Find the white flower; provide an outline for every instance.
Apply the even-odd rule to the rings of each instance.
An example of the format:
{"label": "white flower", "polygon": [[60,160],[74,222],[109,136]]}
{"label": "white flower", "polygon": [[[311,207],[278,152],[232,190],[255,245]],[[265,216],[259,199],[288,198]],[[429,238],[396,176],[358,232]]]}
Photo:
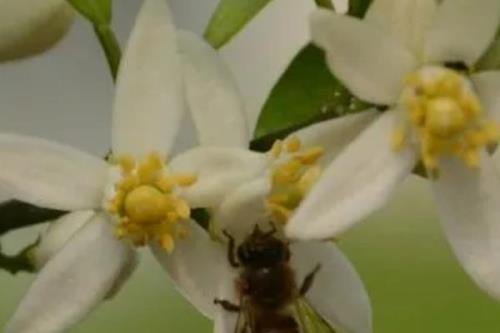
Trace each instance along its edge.
{"label": "white flower", "polygon": [[[0,134],[0,183],[14,198],[44,207],[71,211],[51,225],[41,241],[36,257],[41,270],[4,331],[11,333],[51,333],[65,331],[85,316],[104,299],[113,295],[132,272],[136,261],[135,247],[148,243],[159,244],[163,251],[173,251],[175,242],[184,237],[190,240],[191,227],[197,227],[189,218],[191,208],[217,206],[228,189],[248,178],[250,170],[261,170],[265,161],[259,153],[241,152],[235,148],[247,144],[246,126],[239,101],[231,99],[234,87],[229,77],[213,76],[213,70],[221,64],[215,57],[215,52],[194,35],[181,32],[179,41],[164,0],[146,0],[139,14],[120,67],[113,113],[112,154],[109,162],[70,147],[40,139],[10,134]],[[187,105],[198,129],[203,121],[203,128],[198,131],[201,144],[207,146],[177,156],[167,168],[164,157],[170,152]],[[224,148],[207,147],[214,145],[230,147]]]}
{"label": "white flower", "polygon": [[[212,148],[213,156],[224,151],[239,151],[240,155],[259,156],[262,162],[258,170],[253,166],[240,166],[249,176],[246,180],[235,182],[231,188],[226,188],[224,198],[211,209],[211,227],[213,235],[224,229],[236,238],[238,245],[259,224],[268,229],[270,220],[279,225],[286,222],[321,172],[322,162],[332,159],[376,117],[376,112],[366,112],[321,123],[296,132],[283,141],[277,141],[268,153],[256,154],[245,148]],[[219,306],[214,305],[214,298],[225,298],[237,303],[239,299],[234,286],[238,271],[229,266],[225,248],[200,227],[195,226],[191,236],[178,242],[174,253],[168,254],[157,244],[152,247],[156,257],[167,271],[183,295],[202,313],[215,321],[215,332],[234,332],[237,314],[227,312]],[[310,302],[329,323],[348,332],[367,333],[372,331],[371,310],[368,296],[357,273],[344,255],[332,243],[303,242],[292,244],[291,267],[296,270],[298,284],[319,262],[323,266],[307,296]],[[172,162],[172,167],[199,172],[189,168],[183,159],[195,160],[199,150],[207,148],[197,148],[180,156]],[[217,76],[228,77],[228,71],[222,67],[212,67],[212,74],[197,82],[202,88],[202,81],[209,87],[213,81],[218,82]],[[241,100],[236,90],[228,91],[224,98],[234,101]],[[206,107],[200,98],[200,103],[191,107],[202,110]],[[205,127],[206,121],[199,121],[198,126]]]}
{"label": "white flower", "polygon": [[289,236],[304,239],[318,239],[336,236],[384,204],[398,184],[411,173],[417,162],[421,160],[431,176],[430,182],[436,197],[444,229],[456,254],[468,272],[482,288],[494,296],[500,296],[500,179],[485,149],[498,141],[498,122],[500,114],[500,71],[474,72],[474,65],[492,42],[500,24],[500,2],[496,0],[443,0],[439,6],[432,0],[375,0],[364,21],[322,10],[314,13],[311,20],[313,40],[326,51],[329,67],[359,98],[388,108],[328,167],[322,178],[289,223],[287,231]]}
{"label": "white flower", "polygon": [[65,35],[74,19],[75,13],[70,4],[65,0],[0,0],[0,62],[31,56],[42,52],[50,48]]}

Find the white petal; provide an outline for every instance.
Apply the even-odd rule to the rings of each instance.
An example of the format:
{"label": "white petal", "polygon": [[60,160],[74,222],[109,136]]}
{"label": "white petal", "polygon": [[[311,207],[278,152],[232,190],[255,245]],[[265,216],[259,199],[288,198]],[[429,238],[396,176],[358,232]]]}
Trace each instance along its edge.
{"label": "white petal", "polygon": [[406,149],[400,152],[394,152],[389,142],[394,126],[395,111],[388,111],[381,116],[369,127],[333,161],[306,198],[287,225],[286,231],[290,237],[302,239],[316,238],[321,239],[336,236],[383,205],[390,197],[393,191],[397,186],[411,171],[416,162],[414,150]]}
{"label": "white petal", "polygon": [[318,146],[325,148],[325,155],[320,161],[325,164],[328,163],[344,149],[349,144],[371,123],[375,120],[379,114],[375,109],[345,116],[315,124],[294,132],[290,136],[301,138],[300,139],[304,148]]}
{"label": "white petal", "polygon": [[100,206],[108,170],[107,164],[102,160],[70,147],[37,138],[7,134],[0,134],[0,186],[17,199],[40,206],[64,210],[78,210],[91,209]]}
{"label": "white petal", "polygon": [[111,226],[103,215],[98,215],[78,232],[54,258],[50,260],[39,274],[28,291],[6,329],[6,333],[51,333],[64,332],[82,319],[102,301],[114,284],[127,264],[132,253],[132,248],[126,243],[116,239]]}
{"label": "white petal", "polygon": [[440,62],[447,61],[463,61],[472,66],[485,51],[493,40],[500,22],[500,1],[496,0],[445,0],[439,7],[435,16],[434,22],[429,31],[426,44],[427,60]]}
{"label": "white petal", "polygon": [[355,18],[336,14],[327,10],[316,10],[311,17],[311,24],[312,36],[315,43],[326,51],[327,59],[330,68],[339,79],[357,96],[363,100],[377,104],[385,104],[390,105],[394,103],[400,95],[405,75],[415,68],[416,61],[411,53],[388,32]]}
{"label": "white petal", "polygon": [[220,203],[224,196],[236,187],[263,171],[267,164],[267,160],[266,155],[249,151],[245,149],[232,148],[198,147],[190,150],[176,157],[171,164],[171,168],[173,172],[184,173],[189,173],[197,175],[198,179],[196,183],[182,191],[182,196],[187,199],[192,207],[215,207]]}
{"label": "white petal", "polygon": [[500,71],[486,71],[473,75],[472,78],[474,85],[487,114],[497,121],[500,121]]}
{"label": "white petal", "polygon": [[[228,263],[220,268],[221,270],[221,277],[218,284],[213,287],[217,289],[217,299],[226,300],[234,304],[239,305],[240,299],[236,289],[235,282],[237,278],[237,272],[231,268]],[[231,312],[225,310],[220,306],[218,306],[214,319],[214,333],[234,333],[237,323],[239,313]]]}
{"label": "white petal", "polygon": [[438,205],[441,222],[456,255],[466,270],[479,286],[493,297],[500,298],[500,211],[498,207],[500,202],[500,177],[491,159],[485,155],[481,162],[481,169],[473,170],[465,166],[462,161],[447,159],[441,161],[441,169],[440,177],[432,183]]}
{"label": "white petal", "polygon": [[74,19],[74,11],[68,2],[64,0],[46,0],[42,1],[22,0],[2,0],[0,3],[0,62],[31,56],[42,52],[50,48],[65,35]]}
{"label": "white petal", "polygon": [[225,265],[226,257],[226,252],[223,246],[211,239],[207,231],[204,230],[193,221],[191,221],[190,233],[186,239],[176,241],[175,250],[170,254],[164,251],[161,247],[156,244],[151,244],[151,249],[156,258],[171,278],[178,289],[200,312],[209,318],[213,318],[216,310],[214,303],[217,291],[217,286],[221,278],[221,265]]}
{"label": "white petal", "polygon": [[256,224],[261,223],[268,223],[268,216],[265,204],[266,197],[270,194],[271,186],[269,177],[262,177],[246,183],[238,187],[227,196],[222,203],[216,210],[214,214],[214,221],[219,225],[221,229],[227,230],[231,235],[237,239],[241,239],[247,236],[253,229]]}
{"label": "white petal", "polygon": [[52,222],[49,225],[40,238],[40,241],[34,252],[36,267],[40,270],[48,261],[50,259],[63,248],[67,241],[77,233],[83,225],[84,226],[96,213],[90,209],[85,211],[78,211],[67,214]]}
{"label": "white petal", "polygon": [[145,0],[138,16],[121,63],[117,83],[113,119],[112,147],[115,154],[131,154],[139,158],[153,151],[166,154],[172,146],[179,128],[184,109],[182,71],[177,42],[176,30],[173,24],[170,12],[164,0]]}
{"label": "white petal", "polygon": [[425,34],[432,22],[433,17],[437,9],[437,4],[435,0],[378,0],[373,2],[365,16],[364,20],[376,25],[389,31],[404,44],[417,55],[422,56]]}
{"label": "white petal", "polygon": [[119,273],[115,279],[113,284],[106,294],[105,299],[108,300],[113,298],[117,293],[121,291],[122,288],[135,271],[137,267],[138,263],[138,258],[137,251],[130,251],[130,253],[123,264],[123,266]]}
{"label": "white petal", "polygon": [[344,332],[359,333],[372,333],[372,312],[369,298],[361,280],[355,269],[339,249],[331,243],[307,242],[299,242],[291,244],[291,264],[297,273],[298,283],[301,283],[303,278],[314,269],[317,264],[321,264],[321,269],[316,275],[311,288],[305,296],[317,312],[334,327],[339,328]]}
{"label": "white petal", "polygon": [[185,89],[188,105],[196,127],[199,141],[203,145],[210,145],[224,147],[247,147],[249,141],[243,101],[232,73],[219,55],[210,45],[194,34],[182,30],[179,35],[179,40],[184,61]]}

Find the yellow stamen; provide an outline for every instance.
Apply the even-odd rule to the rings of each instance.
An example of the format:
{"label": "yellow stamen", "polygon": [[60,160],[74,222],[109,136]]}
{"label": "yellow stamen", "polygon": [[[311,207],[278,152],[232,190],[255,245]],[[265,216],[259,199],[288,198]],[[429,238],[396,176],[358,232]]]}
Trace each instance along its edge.
{"label": "yellow stamen", "polygon": [[478,151],[472,149],[467,151],[466,150],[464,158],[467,165],[470,167],[474,168],[479,166],[480,162],[480,156]]}
{"label": "yellow stamen", "polygon": [[179,175],[176,175],[174,178],[175,181],[178,186],[184,187],[188,187],[192,185],[197,181],[197,177],[195,175],[187,174],[183,174]]}
{"label": "yellow stamen", "polygon": [[160,246],[169,253],[172,253],[175,245],[174,240],[172,236],[168,234],[164,234],[166,235],[161,236],[160,241]]}
{"label": "yellow stamen", "polygon": [[[418,143],[421,148],[421,159],[426,168],[434,174],[439,172],[439,158],[444,155],[452,155],[461,159],[470,167],[478,167],[480,162],[480,151],[486,147],[497,143],[500,137],[500,129],[498,124],[486,118],[478,97],[472,89],[470,82],[460,73],[453,70],[439,67],[428,67],[410,75],[406,80],[406,86],[401,99],[402,105],[407,112],[407,123],[401,124],[397,126],[391,139],[392,148],[400,151],[413,137],[418,137]],[[409,130],[414,130],[410,135]]]}
{"label": "yellow stamen", "polygon": [[144,162],[139,165],[137,169],[137,174],[141,183],[144,184],[152,183],[158,176],[158,173],[162,170],[163,166],[161,159],[158,154],[154,153],[146,158]]}
{"label": "yellow stamen", "polygon": [[190,217],[190,213],[191,211],[189,206],[185,201],[178,199],[177,199],[175,203],[175,206],[176,212],[181,219],[185,220],[189,218]]}
{"label": "yellow stamen", "polygon": [[298,188],[304,197],[306,195],[317,181],[321,175],[322,171],[321,169],[322,168],[317,165],[310,167],[307,171],[305,171],[304,173],[301,177],[298,183]]}
{"label": "yellow stamen", "polygon": [[116,161],[121,168],[123,177],[115,186],[116,194],[109,202],[108,211],[115,216],[118,224],[116,230],[117,237],[121,239],[128,239],[137,246],[142,246],[151,241],[157,241],[165,250],[170,251],[174,250],[175,239],[187,233],[185,226],[181,227],[179,224],[190,217],[190,208],[186,201],[177,196],[175,192],[177,186],[188,187],[196,181],[196,176],[187,174],[169,175],[166,171],[166,167],[159,154],[152,153],[139,163],[127,156],[117,158]]}
{"label": "yellow stamen", "polygon": [[270,151],[270,153],[273,158],[277,158],[281,155],[283,144],[284,143],[280,140],[276,140],[273,145]]}
{"label": "yellow stamen", "polygon": [[433,135],[447,137],[463,130],[466,124],[466,118],[459,104],[451,98],[438,97],[428,102],[427,109],[427,120],[426,127]]}
{"label": "yellow stamen", "polygon": [[292,138],[285,141],[285,153],[281,151],[281,143],[275,144],[271,150],[271,155],[277,160],[275,166],[272,171],[272,187],[271,192],[267,199],[267,206],[272,220],[281,223],[286,223],[292,213],[299,205],[305,196],[321,174],[321,168],[317,163],[319,159],[324,153],[323,147],[314,147],[306,149],[302,149],[302,144],[298,138]]}
{"label": "yellow stamen", "polygon": [[172,190],[176,184],[176,181],[170,177],[160,177],[156,182],[156,186],[162,190],[164,192],[168,192],[172,191]]}
{"label": "yellow stamen", "polygon": [[290,137],[285,143],[286,147],[286,151],[289,153],[294,153],[298,152],[301,148],[301,142],[299,138],[297,137]]}
{"label": "yellow stamen", "polygon": [[324,155],[324,149],[321,147],[314,147],[307,150],[302,153],[297,155],[297,157],[303,164],[310,165],[316,163],[319,158]]}
{"label": "yellow stamen", "polygon": [[118,163],[120,166],[123,172],[126,174],[130,173],[135,167],[135,161],[132,156],[128,155],[123,155],[118,159]]}
{"label": "yellow stamen", "polygon": [[300,176],[299,171],[302,169],[303,165],[299,160],[293,159],[284,163],[280,166],[276,168],[273,174],[272,179],[274,184],[286,184],[295,182]]}
{"label": "yellow stamen", "polygon": [[274,221],[284,224],[287,222],[291,215],[291,210],[290,210],[283,206],[270,203],[268,203],[268,206],[270,210],[271,214],[271,215],[274,219]]}
{"label": "yellow stamen", "polygon": [[402,127],[397,127],[394,131],[391,138],[391,145],[393,149],[397,151],[401,150],[404,146],[406,141],[406,133],[404,128]]}

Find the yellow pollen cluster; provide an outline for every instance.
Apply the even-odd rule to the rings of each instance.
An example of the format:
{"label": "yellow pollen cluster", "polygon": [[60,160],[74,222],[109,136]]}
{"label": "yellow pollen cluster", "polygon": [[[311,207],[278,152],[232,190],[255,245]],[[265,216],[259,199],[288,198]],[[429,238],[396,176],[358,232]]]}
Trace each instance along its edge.
{"label": "yellow pollen cluster", "polygon": [[108,211],[117,217],[118,225],[116,231],[118,238],[131,240],[137,246],[142,246],[151,241],[158,241],[163,248],[170,252],[174,249],[175,239],[185,237],[188,231],[187,227],[184,223],[190,216],[190,208],[188,203],[175,194],[176,187],[185,187],[190,186],[196,181],[196,177],[192,175],[168,175],[165,164],[158,153],[151,153],[142,162],[138,163],[130,156],[121,156],[113,160],[121,167],[122,178],[115,186],[116,193],[109,203]]}
{"label": "yellow pollen cluster", "polygon": [[478,167],[480,160],[480,152],[483,148],[497,143],[500,137],[500,131],[497,123],[486,118],[480,102],[471,85],[464,76],[450,69],[440,68],[430,68],[410,75],[407,79],[407,86],[402,97],[402,106],[408,112],[406,118],[410,120],[405,122],[394,131],[392,139],[392,146],[397,150],[401,149],[409,142],[413,133],[417,134],[422,161],[427,170],[432,174],[436,174],[439,170],[439,157],[443,155],[450,155],[460,158],[470,167]]}
{"label": "yellow pollen cluster", "polygon": [[276,161],[276,165],[272,171],[272,189],[267,201],[267,206],[274,221],[282,223],[286,223],[292,213],[298,206],[310,189],[314,184],[321,174],[321,168],[317,162],[325,152],[322,147],[313,147],[306,149],[302,149],[302,144],[298,138],[292,137],[283,142],[279,140],[275,142],[270,151],[271,157]]}

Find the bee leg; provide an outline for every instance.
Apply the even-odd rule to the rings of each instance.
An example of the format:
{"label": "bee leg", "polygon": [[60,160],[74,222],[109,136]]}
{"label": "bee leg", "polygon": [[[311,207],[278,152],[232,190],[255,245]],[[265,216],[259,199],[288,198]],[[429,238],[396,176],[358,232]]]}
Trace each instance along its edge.
{"label": "bee leg", "polygon": [[240,266],[238,262],[235,257],[235,240],[233,236],[229,234],[226,230],[223,230],[223,234],[227,237],[229,241],[228,248],[227,257],[229,262],[232,267],[237,268]]}
{"label": "bee leg", "polygon": [[299,290],[300,295],[303,296],[308,292],[312,285],[314,281],[314,279],[319,270],[320,270],[321,266],[320,264],[317,264],[315,268],[305,277]]}
{"label": "bee leg", "polygon": [[248,323],[246,321],[245,324],[242,326],[240,331],[238,332],[240,333],[244,333],[248,332],[249,328],[250,328]]}
{"label": "bee leg", "polygon": [[223,309],[229,312],[239,312],[241,311],[241,307],[229,301],[222,299],[214,299],[214,304],[222,306]]}

